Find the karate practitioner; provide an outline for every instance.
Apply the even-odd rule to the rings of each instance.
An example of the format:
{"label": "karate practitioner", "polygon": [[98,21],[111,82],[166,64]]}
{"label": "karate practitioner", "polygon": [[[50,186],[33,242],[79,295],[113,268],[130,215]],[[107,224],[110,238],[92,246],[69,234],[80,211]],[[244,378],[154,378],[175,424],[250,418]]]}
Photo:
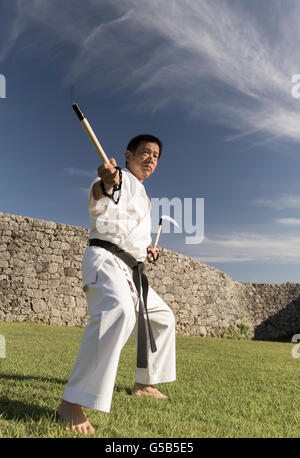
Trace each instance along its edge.
{"label": "karate practitioner", "polygon": [[[120,177],[115,159],[111,158],[109,163],[98,167],[98,176],[91,185],[89,197],[89,209],[90,221],[89,246],[85,251],[82,262],[83,287],[85,292],[90,319],[85,329],[75,363],[58,409],[57,414],[67,427],[86,435],[95,431],[85,416],[81,407],[85,407],[106,412],[110,411],[114,386],[121,350],[132,333],[137,337],[145,325],[147,341],[144,348],[138,336],[138,349],[145,357],[140,357],[138,352],[138,362],[135,377],[135,383],[131,391],[133,395],[146,395],[162,399],[168,399],[153,386],[158,383],[171,382],[176,379],[175,356],[175,321],[173,313],[167,305],[149,285],[147,299],[142,300],[143,294],[139,294],[136,281],[137,267],[132,268],[118,256],[122,249],[141,265],[147,259],[158,259],[159,249],[151,245],[150,201],[142,184],[156,169],[163,145],[159,139],[150,135],[140,135],[130,141],[125,152],[126,168],[122,170],[122,179],[120,199],[117,204],[105,194],[111,195],[114,186],[119,184]],[[140,306],[146,302],[147,312]],[[139,292],[144,293],[145,283]]]}

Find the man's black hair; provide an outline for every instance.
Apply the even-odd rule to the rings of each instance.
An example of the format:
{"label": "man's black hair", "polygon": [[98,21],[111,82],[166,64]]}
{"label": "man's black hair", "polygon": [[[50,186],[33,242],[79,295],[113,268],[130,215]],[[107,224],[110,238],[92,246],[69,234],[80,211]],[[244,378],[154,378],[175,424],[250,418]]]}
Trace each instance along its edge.
{"label": "man's black hair", "polygon": [[141,142],[148,142],[157,143],[159,147],[159,157],[160,157],[162,150],[162,146],[163,148],[162,142],[159,138],[149,134],[142,134],[137,136],[130,140],[129,144],[128,142],[127,150],[132,151],[130,152],[135,152],[138,146]]}

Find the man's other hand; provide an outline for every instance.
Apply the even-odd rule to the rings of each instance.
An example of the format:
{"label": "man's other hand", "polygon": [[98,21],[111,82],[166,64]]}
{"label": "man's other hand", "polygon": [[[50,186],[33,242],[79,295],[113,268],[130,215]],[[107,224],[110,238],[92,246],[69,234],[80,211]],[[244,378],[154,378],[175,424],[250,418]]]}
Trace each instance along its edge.
{"label": "man's other hand", "polygon": [[147,257],[148,261],[154,260],[155,262],[158,259],[159,255],[159,247],[151,245],[147,248]]}

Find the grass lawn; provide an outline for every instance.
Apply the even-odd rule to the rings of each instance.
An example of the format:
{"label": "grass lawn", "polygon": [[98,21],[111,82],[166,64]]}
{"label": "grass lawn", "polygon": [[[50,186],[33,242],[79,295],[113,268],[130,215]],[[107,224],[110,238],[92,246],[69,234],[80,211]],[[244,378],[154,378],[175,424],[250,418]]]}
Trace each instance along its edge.
{"label": "grass lawn", "polygon": [[[300,369],[300,359],[294,359],[291,354],[293,344],[230,339],[177,336],[177,382],[157,386],[170,397],[169,402],[147,398],[134,398],[129,393],[134,381],[136,356],[134,339],[130,338],[122,352],[110,414],[84,409],[96,432],[92,437],[117,438],[189,438],[212,437],[300,437],[299,373]],[[75,437],[75,433],[68,431],[54,419],[53,414],[59,402],[74,362],[83,332],[83,328],[70,328],[31,323],[7,323],[1,322],[0,333],[6,338],[6,358],[0,358],[0,438],[59,437]]]}

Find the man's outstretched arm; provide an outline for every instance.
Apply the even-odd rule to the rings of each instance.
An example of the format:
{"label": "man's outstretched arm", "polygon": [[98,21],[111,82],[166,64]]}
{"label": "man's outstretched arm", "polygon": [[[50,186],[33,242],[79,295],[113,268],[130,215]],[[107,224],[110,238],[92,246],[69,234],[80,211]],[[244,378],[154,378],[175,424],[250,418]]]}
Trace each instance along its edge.
{"label": "man's outstretched arm", "polygon": [[98,168],[98,175],[101,179],[94,184],[93,189],[93,197],[96,201],[104,197],[104,195],[100,184],[102,179],[106,193],[111,193],[114,185],[119,184],[119,173],[115,168],[117,164],[114,158],[111,158],[109,163],[104,164]]}

